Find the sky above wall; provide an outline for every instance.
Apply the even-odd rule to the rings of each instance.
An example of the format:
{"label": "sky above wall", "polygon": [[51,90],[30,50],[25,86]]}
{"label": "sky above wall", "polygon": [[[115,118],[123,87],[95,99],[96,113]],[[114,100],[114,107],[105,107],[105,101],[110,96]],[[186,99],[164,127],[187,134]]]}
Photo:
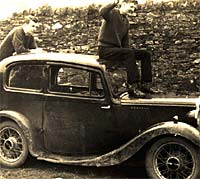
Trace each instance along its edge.
{"label": "sky above wall", "polygon": [[[63,7],[67,6],[74,7],[81,7],[89,5],[94,3],[99,4],[103,4],[111,2],[113,2],[113,0],[0,0],[0,19],[4,19],[12,15],[13,12],[18,12],[22,11],[26,9],[30,9],[30,8],[34,9],[43,5],[47,4],[53,7]],[[146,0],[138,0],[138,3],[141,4],[146,2]],[[168,0],[153,0],[154,2],[165,1],[170,1]]]}

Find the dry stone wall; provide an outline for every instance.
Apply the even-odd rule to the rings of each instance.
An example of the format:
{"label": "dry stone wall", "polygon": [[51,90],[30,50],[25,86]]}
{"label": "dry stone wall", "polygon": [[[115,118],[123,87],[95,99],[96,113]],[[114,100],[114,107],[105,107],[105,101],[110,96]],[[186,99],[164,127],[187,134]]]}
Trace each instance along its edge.
{"label": "dry stone wall", "polygon": [[[155,4],[150,2],[143,5],[138,5],[134,12],[129,15],[131,25],[130,34],[130,45],[135,48],[139,48],[146,49],[151,52],[153,64],[153,79],[156,86],[162,90],[175,95],[183,94],[191,96],[192,95],[200,95],[200,11],[200,4],[199,0],[181,0],[174,2],[174,1]],[[99,6],[93,5],[86,8],[78,8],[74,9],[67,7],[56,9],[48,6],[44,6],[34,10],[27,10],[21,13],[16,13],[10,18],[6,20],[0,21],[0,43],[7,33],[15,26],[23,24],[23,17],[29,14],[33,14],[37,15],[42,23],[37,33],[38,42],[39,46],[47,51],[52,51],[72,53],[97,54],[97,38],[99,29],[101,22],[101,18],[98,13]]]}

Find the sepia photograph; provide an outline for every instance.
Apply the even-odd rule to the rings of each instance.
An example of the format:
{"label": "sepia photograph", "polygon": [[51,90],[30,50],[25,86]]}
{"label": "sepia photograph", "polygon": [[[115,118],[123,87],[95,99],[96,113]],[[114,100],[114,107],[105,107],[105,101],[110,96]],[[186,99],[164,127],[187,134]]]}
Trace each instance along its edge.
{"label": "sepia photograph", "polygon": [[0,179],[200,179],[200,0],[55,0],[7,0],[0,2]]}

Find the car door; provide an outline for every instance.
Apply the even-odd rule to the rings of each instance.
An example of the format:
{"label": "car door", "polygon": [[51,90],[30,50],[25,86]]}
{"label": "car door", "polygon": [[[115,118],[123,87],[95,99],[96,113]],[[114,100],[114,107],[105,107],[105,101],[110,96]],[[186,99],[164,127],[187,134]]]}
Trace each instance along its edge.
{"label": "car door", "polygon": [[45,146],[48,151],[65,155],[85,155],[102,154],[115,148],[117,141],[118,135],[115,131],[115,118],[112,114],[111,103],[108,96],[104,80],[100,71],[86,68],[85,67],[60,64],[61,65],[49,64],[49,91],[45,94],[44,117],[44,134]]}

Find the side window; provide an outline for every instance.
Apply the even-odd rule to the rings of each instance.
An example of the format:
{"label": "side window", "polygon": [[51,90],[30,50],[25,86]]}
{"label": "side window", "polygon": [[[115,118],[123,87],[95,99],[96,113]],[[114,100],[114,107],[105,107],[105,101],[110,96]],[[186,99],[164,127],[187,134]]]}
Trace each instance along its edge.
{"label": "side window", "polygon": [[100,75],[96,72],[94,72],[78,68],[62,66],[52,66],[50,70],[51,78],[50,90],[54,92],[58,92],[75,95],[80,96],[101,97],[105,95],[104,94],[102,82]]}
{"label": "side window", "polygon": [[60,67],[57,76],[57,80],[56,80],[58,85],[61,86],[69,86],[84,87],[88,89],[89,87],[89,75],[90,75],[88,71],[83,70],[69,67]]}
{"label": "side window", "polygon": [[10,87],[24,89],[29,89],[38,90],[42,89],[45,78],[44,66],[40,65],[34,65],[22,64],[18,64],[20,65],[16,65],[10,68],[9,73],[8,71],[7,86]]}

